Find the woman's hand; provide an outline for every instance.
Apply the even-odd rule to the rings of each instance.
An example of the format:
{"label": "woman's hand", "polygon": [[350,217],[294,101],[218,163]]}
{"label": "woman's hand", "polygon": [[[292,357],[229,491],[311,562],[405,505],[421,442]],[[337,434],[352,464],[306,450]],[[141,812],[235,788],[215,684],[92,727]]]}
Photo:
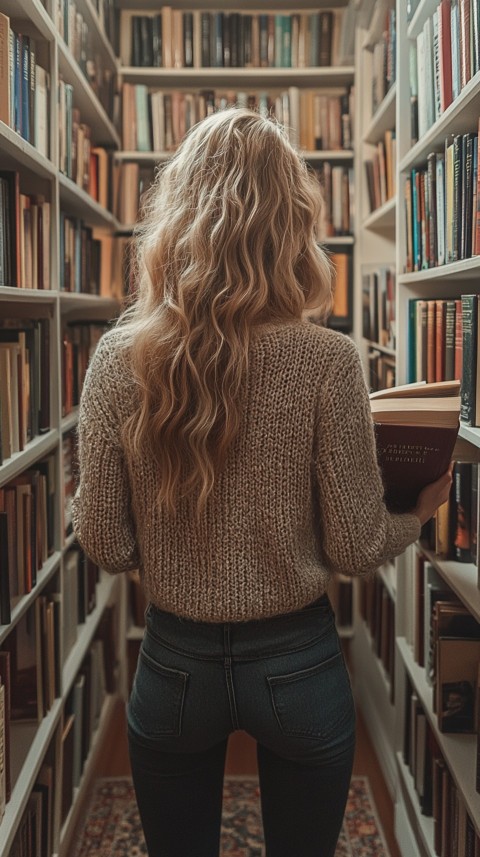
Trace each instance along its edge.
{"label": "woman's hand", "polygon": [[447,501],[451,489],[453,474],[453,462],[447,471],[436,481],[426,486],[419,495],[415,509],[413,511],[420,521],[422,526],[432,517],[437,509]]}

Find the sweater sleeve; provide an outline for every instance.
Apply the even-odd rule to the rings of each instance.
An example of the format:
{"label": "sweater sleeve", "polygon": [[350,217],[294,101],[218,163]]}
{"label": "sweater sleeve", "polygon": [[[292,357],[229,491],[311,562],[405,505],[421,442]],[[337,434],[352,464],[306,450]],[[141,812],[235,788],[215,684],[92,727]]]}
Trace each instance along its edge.
{"label": "sweater sleeve", "polygon": [[79,408],[78,441],[79,483],[73,502],[73,524],[78,541],[89,557],[102,568],[111,573],[117,573],[137,568],[139,563],[133,519],[131,514],[129,481],[126,464],[120,441],[120,422],[116,412],[112,381],[112,369],[108,346],[101,340],[93,357],[86,375]]}
{"label": "sweater sleeve", "polygon": [[321,547],[324,561],[329,570],[351,575],[359,575],[374,571],[387,560],[400,554],[420,536],[420,521],[415,514],[391,514],[386,508],[382,481],[377,459],[373,424],[368,396],[359,354],[353,343],[345,338],[337,360],[320,392],[314,453],[314,468],[320,505]]}

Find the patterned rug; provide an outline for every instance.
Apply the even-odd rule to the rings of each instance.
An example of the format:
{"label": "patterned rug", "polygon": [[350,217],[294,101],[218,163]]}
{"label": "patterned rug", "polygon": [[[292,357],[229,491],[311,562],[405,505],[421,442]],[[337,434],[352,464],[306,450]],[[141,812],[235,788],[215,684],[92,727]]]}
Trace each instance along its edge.
{"label": "patterned rug", "polygon": [[[74,857],[142,857],[148,853],[144,842],[131,779],[124,777],[97,780],[87,812],[84,830]],[[227,777],[225,781],[222,833],[222,857],[262,857],[263,851],[258,782],[255,777]],[[343,826],[335,857],[390,857],[366,777],[353,777],[351,784]]]}

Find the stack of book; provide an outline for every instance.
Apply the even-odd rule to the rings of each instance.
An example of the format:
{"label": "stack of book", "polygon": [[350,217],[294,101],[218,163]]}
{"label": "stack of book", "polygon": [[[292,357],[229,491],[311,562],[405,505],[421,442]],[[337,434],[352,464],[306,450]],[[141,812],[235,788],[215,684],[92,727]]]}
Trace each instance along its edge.
{"label": "stack of book", "polygon": [[391,349],[395,349],[396,333],[395,304],[395,269],[390,266],[379,266],[372,269],[365,266],[362,270],[362,335],[370,343],[377,343],[383,347]]}
{"label": "stack of book", "polygon": [[354,185],[353,172],[352,168],[326,161],[314,170],[322,188],[323,194],[323,206],[320,215],[317,230],[317,236],[320,241],[328,241],[328,237],[352,235],[354,226],[353,191]]}
{"label": "stack of book", "polygon": [[395,670],[394,658],[395,654],[395,603],[380,576],[360,579],[360,613],[370,632],[373,650],[382,663],[390,687],[390,700],[394,705],[395,697],[395,686],[394,682]]}
{"label": "stack of book", "polygon": [[92,142],[92,132],[90,127],[81,121],[80,110],[74,106],[74,93],[73,86],[60,79],[58,98],[59,125],[58,162],[59,170],[84,190],[105,208],[109,206],[109,192],[110,156],[104,148],[94,146]]}

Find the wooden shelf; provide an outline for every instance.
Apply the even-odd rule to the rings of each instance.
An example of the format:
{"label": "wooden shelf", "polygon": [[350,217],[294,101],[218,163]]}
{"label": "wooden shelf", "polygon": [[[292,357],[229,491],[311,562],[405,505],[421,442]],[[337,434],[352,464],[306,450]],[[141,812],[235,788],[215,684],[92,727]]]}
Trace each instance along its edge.
{"label": "wooden shelf", "polygon": [[363,138],[364,142],[374,145],[383,140],[386,131],[391,130],[395,127],[396,99],[397,85],[394,83],[373,116]]}
{"label": "wooden shelf", "polygon": [[363,228],[373,231],[385,232],[386,230],[395,230],[396,214],[396,198],[394,197],[385,203],[379,208],[372,212],[363,222]]}
{"label": "wooden shelf", "polygon": [[42,3],[38,0],[2,0],[2,12],[15,20],[19,20],[28,19],[38,31],[42,38],[53,43],[56,37],[56,30],[51,19]]}
{"label": "wooden shelf", "polygon": [[478,117],[480,113],[480,71],[468,83],[457,98],[427,132],[409,151],[399,164],[399,173],[407,173],[415,167],[426,165],[427,157],[429,153],[434,151],[443,152],[446,137],[453,133],[462,133],[478,131]]}
{"label": "wooden shelf", "polygon": [[321,239],[320,244],[328,248],[330,247],[343,246],[353,246],[355,241],[354,237],[350,235],[345,236],[332,236]]}
{"label": "wooden shelf", "polygon": [[460,599],[480,623],[480,590],[477,585],[478,573],[478,569],[474,564],[468,563],[462,563],[451,560],[442,559],[433,551],[420,544],[420,549]]}
{"label": "wooden shelf", "polygon": [[462,794],[468,812],[479,834],[480,834],[480,795],[476,790],[475,784],[476,770],[476,748],[477,736],[473,734],[447,734],[440,732],[432,703],[433,692],[425,677],[425,670],[416,664],[409,646],[404,638],[397,637],[397,648],[424,709],[437,742],[457,787]]}
{"label": "wooden shelf", "polygon": [[410,273],[400,274],[397,278],[397,284],[407,286],[412,284],[427,283],[433,283],[447,279],[464,280],[477,279],[480,274],[480,256],[476,256],[471,258],[448,264]]}
{"label": "wooden shelf", "polygon": [[77,405],[67,416],[62,419],[60,430],[62,435],[76,427],[78,420],[78,415],[79,409]]}
{"label": "wooden shelf", "polygon": [[287,86],[337,87],[350,85],[353,81],[355,69],[351,66],[331,68],[262,68],[258,69],[236,68],[191,68],[173,69],[120,66],[119,73],[124,81],[171,88],[186,87],[197,89],[208,85],[219,90],[227,86],[236,86],[240,89],[246,85],[263,90],[267,87]]}
{"label": "wooden shelf", "polygon": [[0,625],[0,645],[3,643],[13,628],[24,614],[34,602],[43,588],[55,574],[58,570],[60,566],[61,552],[56,550],[46,561],[37,576],[37,581],[31,592],[23,596],[13,608],[11,612],[11,622],[7,625]]}
{"label": "wooden shelf", "polygon": [[77,185],[74,181],[60,172],[58,178],[59,183],[60,203],[62,208],[67,214],[77,216],[85,220],[90,225],[114,229],[118,226],[118,222],[112,213],[102,206],[95,200],[82,188]]}
{"label": "wooden shelf", "polygon": [[57,446],[59,439],[59,433],[55,428],[49,431],[36,437],[28,443],[23,451],[16,453],[4,462],[0,469],[0,486],[13,479],[24,470],[30,467],[41,458],[46,455]]}
{"label": "wooden shelf", "polygon": [[389,348],[391,347],[384,346],[374,341],[365,339],[364,341],[370,349],[376,350],[388,356],[396,357],[396,353],[395,349]]}
{"label": "wooden shelf", "polygon": [[2,845],[3,853],[8,854],[28,801],[29,796],[43,761],[44,755],[54,734],[62,713],[62,703],[61,699],[56,699],[51,709],[39,724],[24,723],[13,726],[10,738],[12,754],[11,761],[11,769],[13,785],[11,799],[6,805],[5,814],[1,823]]}
{"label": "wooden shelf", "polygon": [[58,58],[59,70],[65,82],[72,84],[74,88],[73,104],[80,109],[81,121],[89,125],[92,131],[93,140],[95,145],[113,145],[118,148],[120,147],[120,138],[105,110],[73,56],[70,49],[59,35],[58,38]]}
{"label": "wooden shelf", "polygon": [[477,447],[480,447],[480,428],[476,427],[471,427],[464,424],[460,423],[459,436],[463,438]]}
{"label": "wooden shelf", "polygon": [[48,159],[37,151],[35,147],[25,140],[15,131],[0,120],[0,147],[2,154],[2,168],[8,167],[7,160],[13,161],[17,168],[27,169],[32,173],[44,179],[51,180],[55,178],[57,171],[53,163]]}
{"label": "wooden shelf", "polygon": [[54,303],[59,293],[55,290],[24,289],[17,287],[4,287],[0,287],[0,300],[9,300],[36,303],[40,301],[43,303]]}
{"label": "wooden shelf", "polygon": [[414,816],[417,828],[420,833],[421,839],[426,852],[431,857],[436,857],[434,846],[434,825],[433,818],[425,816],[421,812],[419,801],[415,788],[413,778],[408,767],[403,760],[402,752],[397,752],[396,757],[397,765],[404,791],[407,797],[410,809]]}
{"label": "wooden shelf", "polygon": [[[153,164],[166,162],[173,156],[174,152],[159,151],[143,152],[132,150],[119,150],[114,153],[114,159],[119,162],[133,162],[141,164]],[[301,150],[300,153],[303,158],[309,162],[338,161],[353,161],[354,155],[353,150],[325,150],[317,151]]]}

